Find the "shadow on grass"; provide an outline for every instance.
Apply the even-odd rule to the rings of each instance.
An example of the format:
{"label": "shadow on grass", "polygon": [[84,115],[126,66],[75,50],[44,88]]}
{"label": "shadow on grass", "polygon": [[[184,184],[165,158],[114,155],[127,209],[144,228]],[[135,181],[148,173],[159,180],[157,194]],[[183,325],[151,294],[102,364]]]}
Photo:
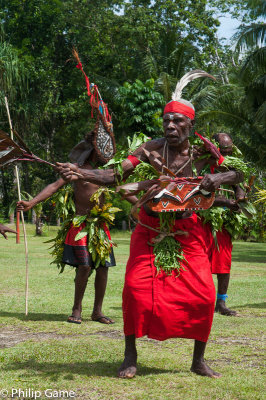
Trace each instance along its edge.
{"label": "shadow on grass", "polygon": [[[11,363],[2,369],[6,371],[22,371],[25,378],[29,377],[32,375],[36,376],[37,371],[40,379],[48,378],[52,381],[56,381],[64,375],[63,378],[70,380],[77,378],[74,375],[81,375],[90,377],[94,376],[103,377],[116,377],[121,363],[115,362],[100,361],[92,362],[55,363],[39,363],[33,358],[32,358],[25,362],[19,362]],[[146,365],[138,364],[138,374],[143,376],[148,375],[171,373],[174,371],[172,370],[153,367],[147,367]],[[178,370],[174,369],[175,373],[179,372]]]}
{"label": "shadow on grass", "polygon": [[266,308],[266,302],[261,302],[263,303],[259,303],[247,304],[235,306],[237,308],[257,308],[262,309]]}
{"label": "shadow on grass", "polygon": [[27,317],[24,313],[8,312],[0,311],[0,317],[15,318],[19,319],[23,321],[66,321],[68,315],[66,314],[57,314],[37,313],[30,313]]}
{"label": "shadow on grass", "polygon": [[233,251],[232,256],[232,260],[233,262],[254,263],[265,263],[266,257],[266,249],[265,251],[263,250],[253,249],[249,247],[248,249],[244,247],[243,246],[243,250],[239,249],[240,246],[238,245],[236,250]]}

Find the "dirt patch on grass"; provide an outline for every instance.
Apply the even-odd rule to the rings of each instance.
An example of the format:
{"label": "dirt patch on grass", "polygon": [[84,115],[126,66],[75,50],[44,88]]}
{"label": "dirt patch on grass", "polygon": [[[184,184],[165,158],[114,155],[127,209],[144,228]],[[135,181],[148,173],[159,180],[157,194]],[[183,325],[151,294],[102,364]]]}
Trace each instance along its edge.
{"label": "dirt patch on grass", "polygon": [[66,335],[58,334],[54,332],[33,332],[29,330],[25,329],[24,330],[12,327],[0,327],[0,348],[5,348],[12,347],[22,342],[30,340],[36,341],[40,341],[52,339],[63,339],[68,338],[72,336],[83,336],[81,335]]}
{"label": "dirt patch on grass", "polygon": [[112,330],[108,331],[98,331],[90,335],[98,335],[106,337],[110,339],[123,339],[124,337],[123,333],[119,331],[115,330]]}
{"label": "dirt patch on grass", "polygon": [[17,296],[18,294],[22,294],[24,293],[23,290],[20,290],[12,289],[9,288],[7,289],[0,290],[0,295],[11,296]]}
{"label": "dirt patch on grass", "polygon": [[256,342],[261,343],[263,339],[261,338],[240,337],[234,338],[228,337],[226,338],[218,338],[214,340],[212,339],[208,341],[214,343],[215,343],[223,345],[240,345],[251,346],[253,347]]}
{"label": "dirt patch on grass", "polygon": [[27,340],[39,341],[54,340],[52,339],[61,340],[76,337],[82,337],[95,336],[99,335],[110,339],[123,340],[124,336],[122,332],[114,330],[106,331],[99,331],[91,333],[77,334],[59,334],[55,332],[34,332],[26,328],[22,329],[10,326],[0,326],[0,348],[5,348],[12,347],[22,342],[29,341]]}

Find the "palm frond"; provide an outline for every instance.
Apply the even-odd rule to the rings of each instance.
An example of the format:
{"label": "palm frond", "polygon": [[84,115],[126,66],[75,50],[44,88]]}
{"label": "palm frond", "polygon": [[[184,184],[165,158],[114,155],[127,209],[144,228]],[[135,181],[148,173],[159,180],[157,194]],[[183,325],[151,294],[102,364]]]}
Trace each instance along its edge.
{"label": "palm frond", "polygon": [[217,88],[213,86],[209,85],[207,85],[200,90],[195,92],[190,98],[190,100],[197,110],[200,110],[205,108],[209,106],[214,102],[217,96]]}
{"label": "palm frond", "polygon": [[258,124],[261,123],[263,125],[265,125],[266,117],[266,101],[264,101],[260,107],[258,109],[255,115],[256,120]]}
{"label": "palm frond", "polygon": [[18,56],[17,50],[7,42],[3,42],[0,46],[0,102],[4,103],[4,95],[6,95],[11,99],[17,98],[19,96],[21,97],[26,96],[28,89],[28,76],[25,68]]}
{"label": "palm frond", "polygon": [[166,101],[166,102],[170,101],[173,89],[175,87],[176,79],[172,76],[166,73],[167,72],[162,72],[159,77],[156,81],[155,84],[155,88],[162,93]]}
{"label": "palm frond", "polygon": [[266,23],[253,23],[253,24],[246,26],[240,26],[239,31],[235,34],[233,38],[237,40],[236,45],[236,49],[242,51],[247,48],[259,46],[261,46],[265,43],[266,35]]}
{"label": "palm frond", "polygon": [[256,18],[261,17],[265,17],[266,13],[266,4],[265,0],[248,0],[247,3],[248,7],[252,10],[252,15]]}
{"label": "palm frond", "polygon": [[150,49],[148,49],[148,50],[144,57],[143,58],[142,63],[144,71],[148,74],[147,75],[156,79],[156,76],[157,78],[159,72],[158,69],[158,65]]}
{"label": "palm frond", "polygon": [[241,76],[245,79],[246,74],[248,74],[251,70],[254,75],[254,71],[260,72],[260,71],[265,74],[266,58],[266,47],[261,47],[253,52],[247,56],[240,71]]}

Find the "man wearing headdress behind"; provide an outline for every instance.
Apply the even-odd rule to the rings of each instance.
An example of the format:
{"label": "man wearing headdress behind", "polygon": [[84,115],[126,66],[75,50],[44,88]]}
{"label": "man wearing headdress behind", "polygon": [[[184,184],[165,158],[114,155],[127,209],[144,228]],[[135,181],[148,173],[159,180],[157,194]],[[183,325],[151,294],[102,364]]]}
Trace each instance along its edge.
{"label": "man wearing headdress behind", "polygon": [[[221,376],[207,365],[204,359],[204,352],[211,328],[213,318],[215,301],[215,290],[212,278],[205,232],[201,220],[191,211],[176,212],[174,225],[175,239],[182,247],[183,254],[186,260],[183,264],[183,269],[178,272],[173,271],[171,275],[162,270],[158,273],[154,264],[155,258],[153,247],[150,245],[160,229],[159,215],[150,208],[148,204],[150,199],[160,192],[156,189],[151,188],[144,195],[146,199],[139,213],[139,221],[131,237],[130,254],[126,269],[123,297],[123,310],[125,341],[125,358],[118,372],[118,378],[131,378],[135,376],[137,360],[136,339],[146,335],[150,338],[161,340],[175,337],[195,339],[195,345],[191,370],[197,374],[215,378]],[[139,162],[146,162],[156,167],[161,159],[162,171],[166,176],[170,173],[177,177],[193,177],[192,163],[199,173],[207,163],[216,164],[217,148],[210,147],[210,151],[214,156],[210,158],[200,158],[197,150],[190,147],[188,136],[194,124],[195,111],[193,105],[177,96],[173,96],[173,101],[167,104],[164,110],[163,121],[164,137],[147,142],[140,147],[122,163],[125,178],[129,176]],[[116,185],[116,172],[112,170],[82,170],[71,164],[58,164],[58,168],[64,179],[71,181],[77,179],[74,173],[80,173],[85,181],[102,185]],[[213,192],[223,183],[234,184],[240,182],[243,178],[242,174],[236,171],[230,171],[222,173],[204,175],[199,188],[204,192]],[[150,198],[146,197],[149,191]],[[210,76],[206,74],[201,76]]]}
{"label": "man wearing headdress behind", "polygon": [[[74,237],[83,229],[83,224],[78,228],[71,226],[67,234],[64,246],[63,263],[76,267],[74,303],[72,310],[72,314],[68,317],[67,322],[79,324],[82,322],[81,316],[82,310],[82,302],[86,288],[89,276],[95,267],[87,248],[87,236],[77,242]],[[112,324],[114,321],[102,313],[102,306],[107,284],[109,266],[116,266],[113,251],[110,252],[110,261],[96,268],[95,283],[95,294],[94,305],[91,317],[93,321],[97,321],[106,324]],[[89,170],[104,164],[95,149],[93,142],[93,132],[89,132],[82,141],[71,150],[69,157],[81,170]],[[91,210],[94,206],[94,203],[90,201],[91,196],[98,190],[99,186],[80,179],[74,182],[74,198],[76,210],[76,215],[89,215]],[[69,182],[61,178],[45,188],[30,201],[19,201],[17,204],[17,209],[24,212],[29,210],[37,204],[49,198],[61,188]],[[109,235],[109,231],[105,232]]]}
{"label": "man wearing headdress behind", "polygon": [[[216,236],[217,244],[214,240],[211,250],[211,259],[212,273],[217,275],[217,281],[218,285],[217,296],[215,311],[220,313],[222,315],[229,316],[233,316],[237,315],[236,311],[229,309],[226,304],[226,300],[228,297],[227,293],[230,279],[233,245],[231,236],[224,225],[221,230],[216,232]],[[215,206],[223,207],[225,210],[229,209],[234,212],[238,212],[241,210],[237,203],[246,201],[246,192],[238,185],[234,185],[233,187],[235,194],[234,198],[229,198],[222,196],[216,197]],[[221,132],[214,135],[213,138],[219,145],[219,149],[223,157],[231,156],[233,152],[233,141],[231,137],[228,133]],[[212,230],[211,222],[206,225],[206,228]],[[214,172],[214,167],[211,172]]]}

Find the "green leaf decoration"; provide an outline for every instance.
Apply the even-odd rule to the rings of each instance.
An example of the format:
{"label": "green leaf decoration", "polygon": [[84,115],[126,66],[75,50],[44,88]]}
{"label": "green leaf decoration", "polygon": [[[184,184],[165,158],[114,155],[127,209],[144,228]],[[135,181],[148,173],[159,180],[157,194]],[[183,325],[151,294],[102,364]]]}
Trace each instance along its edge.
{"label": "green leaf decoration", "polygon": [[78,233],[75,237],[75,241],[77,241],[84,238],[86,235],[87,237],[88,232],[86,230],[82,230],[82,231]]}
{"label": "green leaf decoration", "polygon": [[76,209],[75,210],[74,196],[74,192],[73,188],[71,184],[67,184],[56,192],[53,196],[46,200],[47,203],[47,201],[51,202],[54,207],[54,211],[57,218],[61,218],[65,220],[70,216],[74,216]]}
{"label": "green leaf decoration", "polygon": [[[72,222],[74,227],[79,227],[83,222],[85,225],[81,231],[76,235],[75,240],[79,240],[87,236],[88,238],[88,250],[91,255],[96,268],[105,264],[105,262],[109,260],[112,244],[112,243],[107,236],[104,229],[104,224],[108,229],[108,225],[113,223],[115,217],[115,213],[120,212],[119,208],[113,206],[111,202],[102,201],[111,198],[111,190],[101,187],[91,196],[90,201],[95,203],[89,215],[70,217],[63,223],[56,236],[53,240],[47,241],[54,244],[51,247],[54,258],[52,263],[55,263],[62,273],[64,269],[64,265],[62,262],[62,258],[66,236]],[[63,199],[67,201],[67,196]]]}

